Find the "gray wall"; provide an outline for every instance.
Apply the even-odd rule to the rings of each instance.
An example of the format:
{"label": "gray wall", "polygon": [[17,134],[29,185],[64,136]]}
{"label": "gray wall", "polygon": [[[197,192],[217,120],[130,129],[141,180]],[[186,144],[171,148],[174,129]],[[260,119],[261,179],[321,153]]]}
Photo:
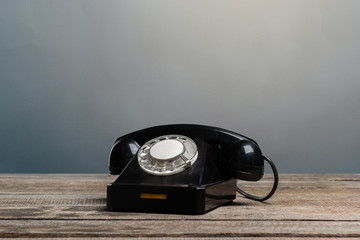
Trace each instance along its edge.
{"label": "gray wall", "polygon": [[359,172],[360,114],[360,1],[340,0],[245,0],[241,1],[221,0],[134,0],[106,1],[0,0],[0,172],[107,172],[107,157],[114,140],[121,135],[150,126],[171,123],[195,123],[217,126],[241,133],[257,140],[264,152],[274,160],[282,173],[312,173]]}

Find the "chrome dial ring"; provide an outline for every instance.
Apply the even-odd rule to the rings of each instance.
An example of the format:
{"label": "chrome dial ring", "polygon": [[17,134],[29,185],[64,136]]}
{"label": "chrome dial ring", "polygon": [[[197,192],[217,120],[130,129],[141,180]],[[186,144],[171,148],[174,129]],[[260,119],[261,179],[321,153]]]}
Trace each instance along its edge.
{"label": "chrome dial ring", "polygon": [[180,135],[171,134],[162,136],[152,139],[147,142],[139,149],[137,157],[140,167],[146,172],[150,174],[157,175],[170,175],[178,173],[193,165],[196,160],[198,156],[198,152],[196,144],[193,140],[186,136]]}

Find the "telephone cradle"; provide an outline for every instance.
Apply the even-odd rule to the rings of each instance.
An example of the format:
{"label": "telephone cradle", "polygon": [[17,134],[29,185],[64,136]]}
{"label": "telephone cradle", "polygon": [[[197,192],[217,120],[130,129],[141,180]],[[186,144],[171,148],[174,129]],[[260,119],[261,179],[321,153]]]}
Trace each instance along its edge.
{"label": "telephone cradle", "polygon": [[[278,182],[278,176],[276,168],[272,161],[263,155],[257,143],[253,140],[244,136],[224,129],[208,126],[189,124],[176,124],[152,127],[134,132],[123,136],[117,139],[111,150],[109,158],[109,169],[111,174],[120,175],[115,181],[107,186],[107,208],[114,211],[151,212],[195,214],[203,214],[217,207],[233,201],[236,197],[236,191],[251,199],[259,201],[263,201],[271,197],[276,190]],[[238,188],[236,183],[237,179],[252,181],[259,181],[264,175],[264,160],[270,164],[274,174],[274,183],[270,193],[263,197],[254,196],[247,193]]]}

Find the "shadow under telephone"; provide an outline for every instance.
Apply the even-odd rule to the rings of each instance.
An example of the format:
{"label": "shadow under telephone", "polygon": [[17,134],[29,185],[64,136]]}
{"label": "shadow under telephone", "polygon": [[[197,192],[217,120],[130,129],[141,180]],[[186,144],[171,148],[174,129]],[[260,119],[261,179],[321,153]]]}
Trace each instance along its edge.
{"label": "shadow under telephone", "polygon": [[[244,136],[224,129],[207,126],[188,124],[177,124],[152,127],[134,132],[118,138],[111,150],[109,160],[109,169],[111,174],[120,175],[115,182],[107,186],[107,208],[116,211],[135,211],[177,213],[201,214],[231,201],[236,198],[236,191],[248,198],[259,201],[263,201],[271,197],[276,190],[278,183],[278,176],[276,168],[272,161],[263,155],[257,143],[253,140]],[[270,164],[274,174],[274,183],[271,192],[263,197],[253,196],[239,189],[236,184],[236,179],[252,181],[259,181],[264,175],[264,160]]]}

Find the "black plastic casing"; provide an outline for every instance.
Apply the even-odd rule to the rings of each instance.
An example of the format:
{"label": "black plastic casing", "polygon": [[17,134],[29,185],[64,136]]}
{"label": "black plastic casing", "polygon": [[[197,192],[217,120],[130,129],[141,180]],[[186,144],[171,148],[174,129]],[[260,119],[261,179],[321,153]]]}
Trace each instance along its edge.
{"label": "black plastic casing", "polygon": [[[116,211],[147,212],[173,213],[190,214],[203,214],[215,208],[232,201],[235,197],[235,189],[236,183],[235,179],[229,179],[231,180],[216,183],[199,186],[182,186],[178,185],[172,186],[160,186],[154,185],[150,186],[146,185],[134,185],[118,183],[109,184],[107,190],[107,208]],[[144,199],[140,197],[143,194],[157,194],[165,196],[167,197],[164,199]]]}
{"label": "black plastic casing", "polygon": [[[124,136],[118,139],[111,150],[109,162],[109,169],[111,174],[120,174],[117,180],[107,186],[107,207],[112,210],[121,211],[160,212],[174,213],[201,214],[219,206],[232,201],[236,196],[236,179],[256,181],[263,177],[264,164],[260,149],[255,141],[238,134],[222,129],[199,125],[183,124],[154,127],[138,131]],[[152,175],[143,171],[140,167],[137,160],[137,152],[141,145],[153,138],[172,134],[184,135],[191,138],[196,144],[198,148],[198,158],[192,166],[181,172],[173,175],[163,176]],[[163,199],[151,198],[142,198],[143,194],[148,194],[152,196],[163,196]]]}
{"label": "black plastic casing", "polygon": [[[253,140],[242,135],[223,129],[215,127],[190,124],[175,124],[173,125],[166,125],[153,127],[137,131],[123,136],[117,139],[111,151],[109,161],[109,170],[111,174],[120,174],[131,159],[135,157],[139,148],[147,141],[153,138],[164,135],[175,134],[184,135],[188,137],[202,140],[204,142],[218,147],[218,167],[225,169],[230,176],[239,179],[251,181],[256,181],[261,179],[264,173],[264,162],[261,151],[257,143]],[[204,154],[202,151],[198,154]]]}

